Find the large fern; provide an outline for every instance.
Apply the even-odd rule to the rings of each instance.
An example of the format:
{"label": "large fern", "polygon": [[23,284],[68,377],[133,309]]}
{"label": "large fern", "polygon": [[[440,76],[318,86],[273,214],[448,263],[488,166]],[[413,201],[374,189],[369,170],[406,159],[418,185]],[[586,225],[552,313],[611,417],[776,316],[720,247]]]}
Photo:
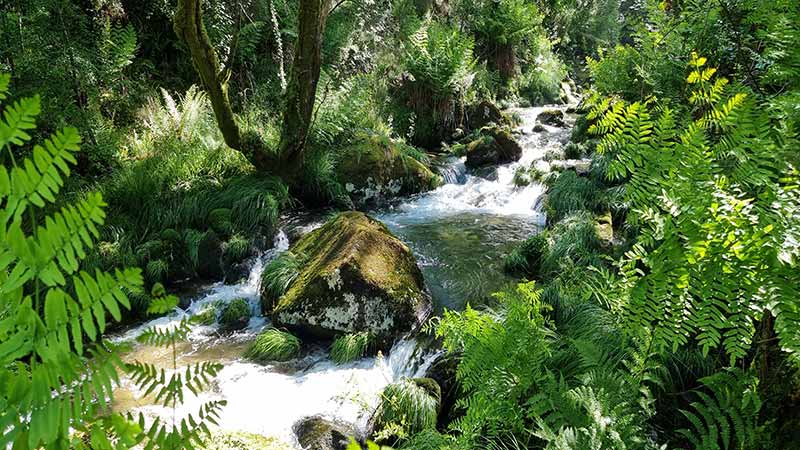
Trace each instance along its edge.
{"label": "large fern", "polygon": [[796,357],[800,344],[796,330],[800,329],[796,303],[799,272],[780,254],[795,219],[784,217],[791,190],[797,185],[797,170],[789,163],[788,153],[795,143],[791,136],[780,137],[767,110],[739,87],[731,87],[723,78],[715,78],[715,69],[705,68],[706,59],[693,55],[690,73],[687,80],[692,90],[688,98],[689,114],[682,114],[661,103],[654,108],[652,100],[643,103],[601,102],[593,112],[599,119],[591,131],[605,135],[597,150],[616,158],[607,171],[610,177],[626,180],[625,197],[631,208],[628,219],[643,226],[634,246],[619,260],[620,284],[625,294],[616,306],[635,330],[652,330],[655,348],[678,347],[695,341],[705,353],[720,347],[727,353],[732,363],[745,357],[751,346],[755,325],[766,314],[773,314],[781,325],[776,328],[783,347]]}

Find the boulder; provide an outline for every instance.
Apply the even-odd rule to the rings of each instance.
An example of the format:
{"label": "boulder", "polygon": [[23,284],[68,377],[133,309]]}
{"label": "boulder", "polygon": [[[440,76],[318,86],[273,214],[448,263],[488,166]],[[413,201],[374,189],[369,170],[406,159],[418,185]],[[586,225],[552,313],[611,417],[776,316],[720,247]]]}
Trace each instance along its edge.
{"label": "boulder", "polygon": [[199,276],[203,278],[214,280],[222,279],[224,275],[222,260],[223,252],[222,242],[216,233],[212,230],[208,230],[202,236],[198,243],[197,252],[197,264],[196,271]]}
{"label": "boulder", "polygon": [[437,426],[442,429],[446,429],[449,424],[460,416],[463,411],[459,411],[456,407],[456,402],[462,393],[460,384],[457,379],[456,375],[459,359],[456,355],[444,353],[432,363],[427,371],[425,379],[432,379],[439,388],[440,410]]}
{"label": "boulder", "polygon": [[332,421],[319,416],[312,416],[300,420],[293,426],[293,430],[297,438],[298,442],[304,450],[346,450],[351,437],[353,437],[359,440],[358,431],[351,425]]}
{"label": "boulder", "polygon": [[358,143],[342,149],[340,153],[340,161],[337,167],[337,176],[354,202],[362,204],[379,202],[396,196],[409,195],[433,189],[441,184],[441,177],[436,174],[427,166],[408,155],[419,151],[403,143],[379,136],[371,136]]}
{"label": "boulder", "polygon": [[556,127],[565,127],[564,116],[564,112],[560,110],[554,109],[545,110],[538,115],[536,119],[540,123]]}
{"label": "boulder", "polygon": [[537,123],[537,124],[533,126],[532,131],[538,133],[545,132],[547,131],[545,127],[542,125]]}
{"label": "boulder", "polygon": [[499,107],[487,100],[484,100],[477,104],[470,106],[467,110],[467,124],[470,130],[476,130],[492,123],[499,125],[510,125],[510,119],[501,111]]}
{"label": "boulder", "polygon": [[378,347],[388,347],[399,337],[418,328],[427,318],[432,308],[430,295],[425,287],[423,277],[409,248],[392,234],[382,223],[360,212],[347,212],[338,215],[323,226],[309,233],[289,249],[303,262],[298,275],[279,299],[272,313],[273,323],[278,327],[284,327],[311,338],[331,339],[340,334],[366,331],[375,336]]}
{"label": "boulder", "polygon": [[494,126],[481,129],[479,137],[467,145],[466,152],[466,167],[473,168],[509,163],[519,160],[522,154],[522,148],[518,142],[514,139],[509,131],[499,127]]}

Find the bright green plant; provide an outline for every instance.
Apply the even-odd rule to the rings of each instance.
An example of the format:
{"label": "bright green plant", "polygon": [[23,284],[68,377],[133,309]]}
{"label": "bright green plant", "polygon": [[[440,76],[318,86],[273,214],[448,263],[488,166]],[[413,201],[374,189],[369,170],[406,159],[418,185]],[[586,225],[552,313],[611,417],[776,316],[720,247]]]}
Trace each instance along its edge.
{"label": "bright green plant", "polygon": [[262,296],[261,301],[262,311],[266,313],[271,312],[274,307],[280,298],[288,289],[297,277],[302,269],[302,262],[300,258],[290,251],[281,254],[269,263],[262,273],[261,281],[262,285]]}
{"label": "bright green plant", "polygon": [[404,379],[398,382],[388,385],[381,394],[381,400],[378,411],[377,427],[379,436],[402,438],[413,435],[423,430],[435,428],[438,410],[439,399],[434,397],[427,389],[412,379]]}
{"label": "bright green plant", "polygon": [[504,260],[504,270],[508,273],[520,276],[529,277],[535,277],[539,276],[543,261],[549,251],[549,244],[547,232],[543,231],[527,239],[510,253]]}
{"label": "bright green plant", "polygon": [[371,341],[371,335],[367,332],[359,332],[340,336],[335,339],[331,347],[330,355],[332,360],[338,364],[340,364],[356,360],[365,356]]}
{"label": "bright green plant", "polygon": [[289,332],[271,328],[258,335],[255,341],[247,350],[243,355],[247,358],[258,362],[275,361],[285,361],[297,355],[300,349],[300,340]]}
{"label": "bright green plant", "polygon": [[594,110],[607,109],[592,130],[606,134],[597,151],[615,156],[607,171],[610,178],[627,180],[624,198],[630,206],[629,221],[643,227],[634,245],[619,262],[621,296],[615,305],[635,333],[646,333],[654,348],[674,348],[696,342],[705,354],[716,348],[724,350],[732,364],[745,357],[753,344],[756,323],[772,316],[775,320],[775,331],[783,349],[796,359],[800,345],[797,297],[798,269],[783,256],[787,233],[793,226],[785,211],[797,202],[791,193],[798,184],[798,172],[789,162],[788,153],[797,143],[789,136],[779,137],[769,116],[745,91],[730,88],[725,78],[715,78],[715,69],[705,67],[706,59],[693,54],[688,82],[692,90],[688,100],[694,119],[684,121],[666,106],[661,106],[654,117],[645,103],[605,103]]}

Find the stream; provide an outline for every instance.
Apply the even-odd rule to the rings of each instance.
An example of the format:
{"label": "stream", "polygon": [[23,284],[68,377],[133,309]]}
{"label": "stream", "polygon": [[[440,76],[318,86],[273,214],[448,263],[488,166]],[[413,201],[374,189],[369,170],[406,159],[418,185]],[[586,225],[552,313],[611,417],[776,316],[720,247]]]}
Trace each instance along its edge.
{"label": "stream", "polygon": [[[178,345],[178,367],[202,361],[216,361],[225,365],[208,390],[196,396],[187,391],[185,400],[176,413],[178,420],[187,414],[196,414],[201,405],[210,400],[227,399],[219,421],[222,430],[248,432],[274,438],[288,445],[299,448],[291,426],[304,417],[318,415],[353,424],[363,431],[385,385],[406,377],[422,376],[439,353],[420,347],[414,339],[398,341],[389,352],[338,366],[328,358],[327,349],[319,347],[304,350],[299,358],[287,362],[263,365],[249,362],[240,356],[262,329],[269,326],[269,320],[259,315],[259,280],[264,264],[290,247],[287,234],[282,231],[276,236],[273,248],[254,259],[248,279],[235,285],[213,284],[192,299],[188,307],[136,327],[113,339],[118,342],[132,342],[132,349],[124,355],[127,361],[138,360],[166,368],[172,366],[172,350],[135,343],[135,338],[150,326],[167,327],[216,303],[244,297],[249,301],[254,315],[245,329],[230,335],[219,335],[216,325],[193,325],[187,341]],[[571,129],[546,126],[547,132],[537,133],[531,131],[542,107],[512,109],[521,119],[517,137],[523,148],[522,158],[517,162],[499,166],[478,176],[467,172],[463,158],[450,158],[440,170],[446,183],[437,189],[371,212],[412,249],[432,295],[436,314],[444,309],[462,310],[469,301],[473,305],[490,302],[490,295],[514,281],[502,272],[503,257],[517,244],[544,226],[544,214],[536,210],[537,201],[546,189],[536,182],[524,187],[514,187],[513,178],[516,168],[538,163],[549,149],[557,149],[567,141]],[[124,377],[115,394],[115,410],[140,412],[149,417],[173,418],[173,409],[154,405],[152,396],[144,396]]]}

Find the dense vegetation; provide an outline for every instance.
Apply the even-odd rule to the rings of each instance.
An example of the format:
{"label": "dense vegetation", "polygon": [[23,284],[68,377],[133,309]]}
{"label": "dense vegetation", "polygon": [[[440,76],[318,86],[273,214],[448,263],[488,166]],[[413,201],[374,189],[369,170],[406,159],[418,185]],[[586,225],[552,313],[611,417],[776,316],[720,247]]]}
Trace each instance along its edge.
{"label": "dense vegetation", "polygon": [[[384,196],[415,194],[439,185],[433,161],[470,150],[475,142],[494,142],[507,121],[497,106],[566,103],[577,90],[583,95],[565,158],[591,158],[587,172],[518,170],[515,185],[546,184],[547,229],[529,237],[506,257],[504,269],[520,283],[484,306],[445,312],[425,326],[452,364],[447,392],[430,378],[414,378],[388,385],[380,400],[372,440],[401,449],[794,449],[800,441],[800,4],[795,0],[449,0],[240,0],[26,0],[3,3],[0,12],[0,315],[0,446],[12,448],[203,448],[224,402],[208,402],[183,422],[152,421],[108,408],[121,373],[173,411],[185,394],[206,389],[223,366],[207,361],[179,369],[174,349],[194,324],[219,324],[226,333],[246,327],[253,311],[245,298],[209,308],[166,329],[149,328],[139,341],[172,349],[172,370],[120,359],[121,351],[104,333],[177,307],[175,292],[198,280],[234,282],[246,276],[247,259],[270,247],[283,212],[322,208],[340,210],[373,205]],[[268,314],[299,275],[305,256],[286,251],[264,269],[261,311]],[[302,353],[300,339],[286,330],[267,327],[243,355],[256,362],[289,360]],[[369,332],[339,335],[331,344],[331,358],[341,365],[378,351]],[[393,186],[356,186],[362,179]]]}

